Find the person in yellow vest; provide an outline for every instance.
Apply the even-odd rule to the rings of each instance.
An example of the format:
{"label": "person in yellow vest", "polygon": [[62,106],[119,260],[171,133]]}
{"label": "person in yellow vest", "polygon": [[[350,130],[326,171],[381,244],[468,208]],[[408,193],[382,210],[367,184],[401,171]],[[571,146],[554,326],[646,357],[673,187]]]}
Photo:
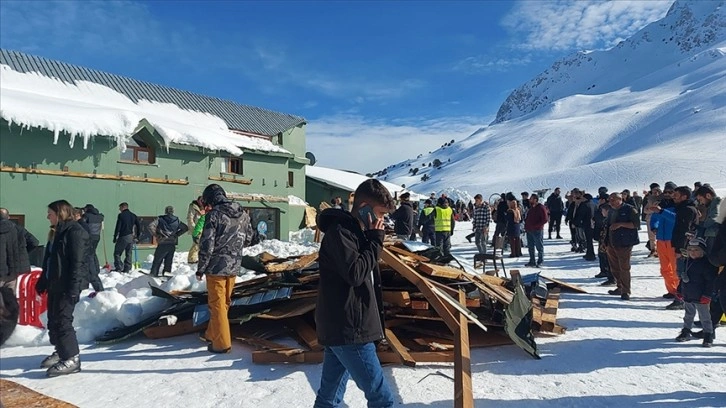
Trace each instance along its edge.
{"label": "person in yellow vest", "polygon": [[452,209],[449,205],[449,201],[445,197],[440,197],[434,210],[434,227],[437,246],[439,246],[443,255],[446,256],[451,256],[450,251],[451,245],[450,238],[453,233],[455,224],[454,214]]}

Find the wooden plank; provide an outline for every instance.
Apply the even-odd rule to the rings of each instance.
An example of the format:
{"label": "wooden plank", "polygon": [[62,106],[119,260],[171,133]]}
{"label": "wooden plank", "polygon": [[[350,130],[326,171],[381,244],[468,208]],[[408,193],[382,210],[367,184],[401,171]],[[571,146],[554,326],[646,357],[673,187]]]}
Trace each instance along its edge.
{"label": "wooden plank", "polygon": [[291,347],[267,340],[262,338],[254,337],[234,337],[234,339],[241,342],[258,348],[277,353],[290,356],[291,355],[299,354],[307,351],[299,348]]}
{"label": "wooden plank", "polygon": [[[454,352],[454,386],[455,390],[454,395],[454,408],[474,408],[473,394],[471,372],[471,358],[469,344],[469,336],[467,318],[465,314],[460,312],[458,316],[459,322],[459,330],[455,333]],[[465,308],[466,299],[464,291],[460,290],[458,297],[459,304]]]}
{"label": "wooden plank", "polygon": [[[308,363],[317,364],[322,363],[324,354],[322,351],[305,351],[298,354],[288,355],[270,351],[261,350],[252,352],[252,361],[256,364],[287,363]],[[451,363],[454,359],[454,353],[447,351],[439,351],[437,352],[413,352],[409,353],[413,359],[419,363]],[[377,355],[381,363],[386,364],[400,364],[400,358],[394,351],[378,351]]]}
{"label": "wooden plank", "polygon": [[430,262],[430,259],[412,252],[408,251],[407,250],[394,245],[390,245],[392,246],[387,246],[386,248],[398,254],[403,255],[412,259],[414,259],[419,262]]}
{"label": "wooden plank", "polygon": [[398,313],[393,315],[394,317],[402,319],[424,320],[433,321],[443,321],[443,318],[436,316],[437,317],[432,316],[410,315],[402,314]]}
{"label": "wooden plank", "polygon": [[417,266],[417,270],[426,274],[430,276],[434,276],[441,277],[458,280],[460,279],[462,271],[453,267],[436,265],[427,263],[421,263]]}
{"label": "wooden plank", "polygon": [[588,292],[582,288],[578,286],[567,283],[566,282],[540,275],[540,277],[548,281],[555,283],[561,287],[559,288],[566,289],[572,292],[578,293],[582,293],[587,294]]}
{"label": "wooden plank", "polygon": [[206,329],[208,322],[207,322],[199,326],[193,326],[193,320],[189,319],[177,323],[177,324],[170,326],[157,326],[149,327],[143,330],[145,336],[152,339],[157,339],[173,337],[202,331]]}
{"label": "wooden plank", "polygon": [[538,298],[534,297],[531,300],[533,308],[533,317],[532,319],[533,327],[538,330],[541,326],[542,322],[542,307]]}
{"label": "wooden plank", "polygon": [[301,318],[297,317],[288,320],[284,323],[295,331],[297,335],[304,344],[313,351],[319,351],[323,349],[323,346],[319,344],[317,336],[316,330]]}
{"label": "wooden plank", "polygon": [[417,338],[411,339],[416,343],[422,346],[427,347],[433,351],[453,351],[454,347],[450,341],[444,339],[427,337],[429,338]]}
{"label": "wooden plank", "polygon": [[20,167],[3,166],[0,166],[0,172],[18,173],[29,174],[47,175],[82,178],[109,180],[137,182],[142,182],[162,184],[189,185],[189,181],[180,179],[176,180],[164,178],[153,178],[137,176],[108,174],[90,173],[77,172],[58,170],[39,169]]}
{"label": "wooden plank", "polygon": [[277,257],[267,252],[264,252],[259,255],[260,262],[267,263],[278,259]]}
{"label": "wooden plank", "polygon": [[226,177],[222,176],[222,177],[209,176],[208,179],[214,181],[221,181],[233,183],[247,185],[251,185],[253,180],[249,179],[230,177]]}
{"label": "wooden plank", "polygon": [[457,329],[458,321],[440,299],[424,281],[419,273],[403,262],[394,254],[387,249],[385,247],[381,253],[381,259],[402,276],[417,287],[424,295],[431,305],[448,326],[452,333]]}
{"label": "wooden plank", "polygon": [[382,291],[383,302],[391,304],[400,307],[407,307],[411,304],[411,300],[410,295],[408,291]]}
{"label": "wooden plank", "polygon": [[269,264],[265,265],[265,268],[268,273],[278,273],[288,271],[293,271],[298,269],[302,269],[309,266],[315,262],[318,258],[318,252],[311,254],[302,256],[296,261],[277,264]]}
{"label": "wooden plank", "polygon": [[77,406],[51,397],[37,392],[29,388],[12,381],[0,378],[0,407],[16,408],[20,407],[25,408],[77,408]]}
{"label": "wooden plank", "polygon": [[416,310],[428,310],[429,308],[429,302],[422,300],[411,300],[410,303],[410,308]]}
{"label": "wooden plank", "polygon": [[476,308],[481,307],[481,300],[478,298],[467,298],[466,301],[466,307],[469,308]]}
{"label": "wooden plank", "polygon": [[416,362],[410,355],[408,350],[402,345],[400,341],[391,329],[385,329],[385,335],[389,345],[395,353],[399,355],[401,361],[405,366],[414,367],[416,366]]}
{"label": "wooden plank", "polygon": [[309,298],[313,297],[317,297],[318,292],[317,288],[312,290],[293,291],[290,298],[293,299]]}
{"label": "wooden plank", "polygon": [[266,319],[276,320],[293,317],[300,316],[315,309],[317,300],[318,299],[311,297],[292,299],[278,304],[268,312],[258,315],[259,318]]}
{"label": "wooden plank", "polygon": [[[474,313],[469,310],[462,304],[457,302],[447,294],[441,291],[437,287],[432,287],[432,290],[443,300],[448,303],[469,320],[478,326],[483,330],[486,331],[488,330],[484,324],[480,322],[478,318]],[[465,304],[465,299],[463,303]]]}

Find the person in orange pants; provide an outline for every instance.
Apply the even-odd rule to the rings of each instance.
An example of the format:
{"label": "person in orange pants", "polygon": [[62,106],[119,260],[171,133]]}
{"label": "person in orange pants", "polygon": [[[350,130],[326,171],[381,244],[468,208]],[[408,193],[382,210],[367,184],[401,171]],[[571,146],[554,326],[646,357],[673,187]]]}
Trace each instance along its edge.
{"label": "person in orange pants", "polygon": [[204,338],[209,342],[208,351],[215,353],[228,353],[231,349],[231,337],[228,316],[229,307],[236,277],[241,268],[242,250],[251,240],[252,232],[249,216],[245,213],[239,204],[228,199],[222,187],[216,184],[211,184],[205,188],[202,197],[204,204],[211,206],[211,210],[206,214],[204,227],[200,236],[198,268],[196,274],[198,281],[206,274],[208,294],[208,305],[210,313],[210,320]]}
{"label": "person in orange pants", "polygon": [[657,251],[659,255],[660,271],[666,287],[667,293],[662,296],[672,300],[675,296],[679,282],[676,266],[676,252],[672,245],[673,232],[675,224],[675,204],[670,198],[673,193],[672,189],[665,189],[662,195],[662,199],[659,205],[654,208],[650,218],[650,230],[656,233]]}

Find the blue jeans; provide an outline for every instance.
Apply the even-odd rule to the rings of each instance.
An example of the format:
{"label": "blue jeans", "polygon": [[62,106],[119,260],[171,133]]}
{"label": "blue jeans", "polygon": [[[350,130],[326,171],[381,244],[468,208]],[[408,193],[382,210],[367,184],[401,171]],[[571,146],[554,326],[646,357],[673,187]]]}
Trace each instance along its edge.
{"label": "blue jeans", "polygon": [[479,253],[481,254],[485,254],[486,252],[486,247],[488,244],[488,232],[486,232],[481,229],[477,229],[475,232],[475,243]]}
{"label": "blue jeans", "polygon": [[340,346],[325,347],[321,384],[316,397],[314,408],[338,407],[342,402],[348,379],[352,378],[358,387],[363,391],[368,402],[368,407],[378,407],[385,408],[394,406],[394,398],[382,371],[381,365],[376,354],[375,343],[366,343]]}
{"label": "blue jeans", "polygon": [[527,240],[527,244],[529,256],[530,260],[529,259],[530,264],[535,264],[535,247],[538,253],[537,263],[543,263],[543,230],[538,230],[534,231],[526,231]]}

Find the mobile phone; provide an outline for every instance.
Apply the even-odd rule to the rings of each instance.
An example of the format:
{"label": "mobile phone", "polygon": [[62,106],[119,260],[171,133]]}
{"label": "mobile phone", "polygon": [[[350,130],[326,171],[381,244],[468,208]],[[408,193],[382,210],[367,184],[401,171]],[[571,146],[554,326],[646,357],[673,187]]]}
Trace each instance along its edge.
{"label": "mobile phone", "polygon": [[[372,224],[376,222],[377,218],[371,206],[367,205],[359,209],[358,214],[359,212],[359,217],[366,227],[366,228],[370,228]],[[370,220],[368,219],[370,214]]]}

